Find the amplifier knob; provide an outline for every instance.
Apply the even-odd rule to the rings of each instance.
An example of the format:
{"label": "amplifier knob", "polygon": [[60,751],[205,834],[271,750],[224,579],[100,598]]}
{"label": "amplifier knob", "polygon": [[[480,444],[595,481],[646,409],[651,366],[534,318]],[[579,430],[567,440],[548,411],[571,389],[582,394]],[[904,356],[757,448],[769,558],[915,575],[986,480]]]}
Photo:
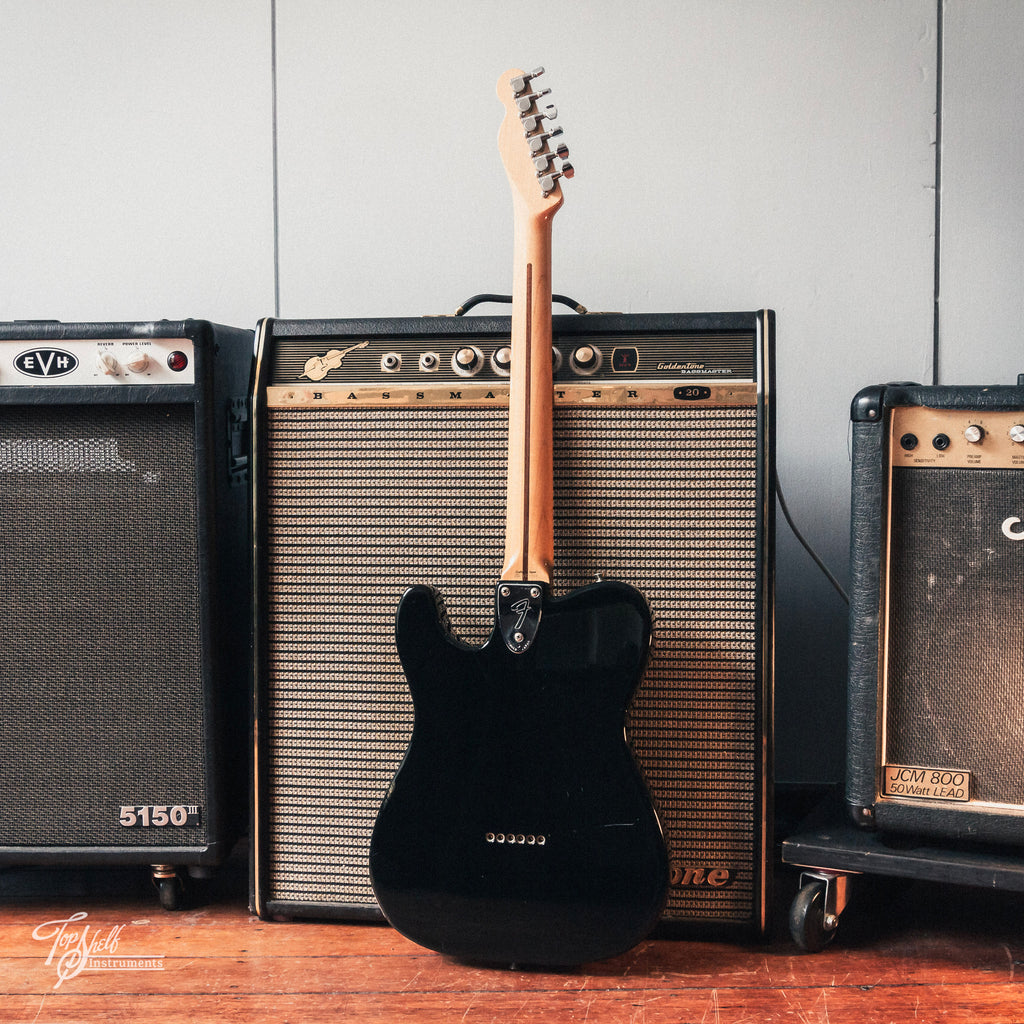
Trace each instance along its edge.
{"label": "amplifier knob", "polygon": [[141,352],[134,357],[130,361],[126,363],[126,368],[131,372],[137,374],[144,374],[150,365],[150,356],[145,352]]}
{"label": "amplifier knob", "polygon": [[483,361],[483,355],[477,348],[467,346],[460,349],[453,356],[452,361],[453,369],[462,376],[472,376],[478,372]]}
{"label": "amplifier knob", "polygon": [[1024,424],[1015,424],[1010,428],[1009,435],[1012,441],[1019,444],[1024,444]]}
{"label": "amplifier knob", "polygon": [[491,360],[491,364],[494,371],[500,375],[506,376],[510,373],[511,361],[511,349],[506,345],[492,353]]}
{"label": "amplifier knob", "polygon": [[121,369],[120,365],[114,355],[108,352],[101,352],[97,357],[97,369],[102,373],[106,375],[115,376],[119,374]]}
{"label": "amplifier knob", "polygon": [[971,424],[964,431],[964,437],[970,444],[978,444],[984,439],[984,429],[977,425]]}
{"label": "amplifier knob", "polygon": [[602,352],[597,348],[590,345],[581,345],[573,351],[570,361],[573,369],[578,373],[586,375],[593,374],[600,367],[602,360]]}

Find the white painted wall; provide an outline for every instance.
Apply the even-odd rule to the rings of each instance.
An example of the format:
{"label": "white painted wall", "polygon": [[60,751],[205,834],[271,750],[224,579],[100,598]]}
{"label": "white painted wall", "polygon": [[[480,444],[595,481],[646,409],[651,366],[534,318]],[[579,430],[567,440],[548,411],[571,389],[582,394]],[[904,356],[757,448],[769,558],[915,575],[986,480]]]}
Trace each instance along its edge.
{"label": "white painted wall", "polygon": [[269,6],[241,0],[0,0],[0,319],[116,320],[197,317],[247,326],[273,302],[272,140]]}
{"label": "white painted wall", "polygon": [[1018,0],[958,0],[946,4],[944,22],[941,197],[940,340],[939,374],[941,383],[1012,383],[1024,369],[1024,342],[1019,321],[1024,299],[1024,5]]}
{"label": "white painted wall", "polygon": [[[494,145],[500,113],[493,86],[506,67],[546,65],[578,172],[555,224],[555,287],[597,310],[688,311],[773,307],[778,313],[778,469],[789,505],[809,540],[845,582],[848,538],[848,406],[859,387],[888,379],[932,380],[938,0],[551,0],[534,8],[494,0],[354,3],[337,0],[1,0],[0,318],[143,319],[192,315],[248,327],[273,312],[288,317],[447,313],[472,292],[510,288],[509,192]],[[942,381],[1012,380],[1024,363],[1012,323],[1022,299],[1024,144],[1016,124],[1024,81],[1024,4],[1011,0],[944,0],[940,361]],[[842,767],[846,609],[779,519],[777,632],[778,774],[783,782],[837,778]]]}

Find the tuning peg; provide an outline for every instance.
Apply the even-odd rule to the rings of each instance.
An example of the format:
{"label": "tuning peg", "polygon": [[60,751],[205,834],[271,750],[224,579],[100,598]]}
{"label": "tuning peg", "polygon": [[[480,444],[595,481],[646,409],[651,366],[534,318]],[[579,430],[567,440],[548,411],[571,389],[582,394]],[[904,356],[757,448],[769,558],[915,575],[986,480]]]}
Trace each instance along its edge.
{"label": "tuning peg", "polygon": [[549,132],[544,132],[529,136],[528,140],[529,148],[532,153],[538,153],[543,149],[546,142],[563,134],[563,129],[557,125]]}
{"label": "tuning peg", "polygon": [[551,171],[550,173],[539,175],[539,180],[542,192],[545,197],[553,191],[556,180],[561,177],[570,178],[574,177],[574,169],[571,164],[566,161],[563,162],[559,171]]}
{"label": "tuning peg", "polygon": [[557,119],[557,110],[554,104],[549,104],[544,109],[533,114],[525,115],[521,115],[521,120],[526,134],[531,135],[536,131],[540,124],[542,119],[546,118],[552,120]]}
{"label": "tuning peg", "polygon": [[517,96],[528,88],[530,81],[534,78],[538,77],[544,73],[544,67],[537,67],[531,72],[511,79],[510,84],[513,94]]}
{"label": "tuning peg", "polygon": [[537,92],[517,96],[515,102],[521,114],[525,114],[529,113],[531,106],[540,98],[551,93],[550,89],[546,88]]}
{"label": "tuning peg", "polygon": [[558,144],[554,153],[546,152],[535,155],[533,159],[536,170],[540,173],[546,172],[552,165],[555,156],[564,161],[569,154],[568,146],[563,142]]}

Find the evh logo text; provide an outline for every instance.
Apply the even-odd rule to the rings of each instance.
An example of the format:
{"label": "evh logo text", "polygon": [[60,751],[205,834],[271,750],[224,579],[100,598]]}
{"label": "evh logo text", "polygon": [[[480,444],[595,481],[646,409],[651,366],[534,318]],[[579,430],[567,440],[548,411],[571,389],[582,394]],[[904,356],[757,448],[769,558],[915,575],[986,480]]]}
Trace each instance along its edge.
{"label": "evh logo text", "polygon": [[17,355],[14,360],[15,368],[20,372],[27,375],[37,377],[54,377],[63,376],[74,371],[78,365],[78,358],[71,353],[55,349],[39,348],[26,351]]}
{"label": "evh logo text", "polygon": [[1024,540],[1024,529],[1021,518],[1016,516],[1011,516],[1004,520],[1002,524],[1002,533],[1009,539],[1015,541],[1020,541]]}

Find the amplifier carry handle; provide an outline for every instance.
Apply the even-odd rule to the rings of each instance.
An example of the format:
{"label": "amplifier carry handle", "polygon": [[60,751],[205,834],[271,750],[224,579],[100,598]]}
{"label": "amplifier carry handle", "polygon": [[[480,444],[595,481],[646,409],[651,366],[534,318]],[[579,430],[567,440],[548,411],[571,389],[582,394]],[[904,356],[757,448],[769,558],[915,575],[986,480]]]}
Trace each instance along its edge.
{"label": "amplifier carry handle", "polygon": [[[513,297],[509,294],[481,293],[472,296],[456,309],[454,315],[459,316],[463,315],[476,305],[487,302],[505,303],[510,304]],[[563,294],[551,294],[552,301],[569,307],[579,314],[586,314],[588,310],[574,299]]]}

